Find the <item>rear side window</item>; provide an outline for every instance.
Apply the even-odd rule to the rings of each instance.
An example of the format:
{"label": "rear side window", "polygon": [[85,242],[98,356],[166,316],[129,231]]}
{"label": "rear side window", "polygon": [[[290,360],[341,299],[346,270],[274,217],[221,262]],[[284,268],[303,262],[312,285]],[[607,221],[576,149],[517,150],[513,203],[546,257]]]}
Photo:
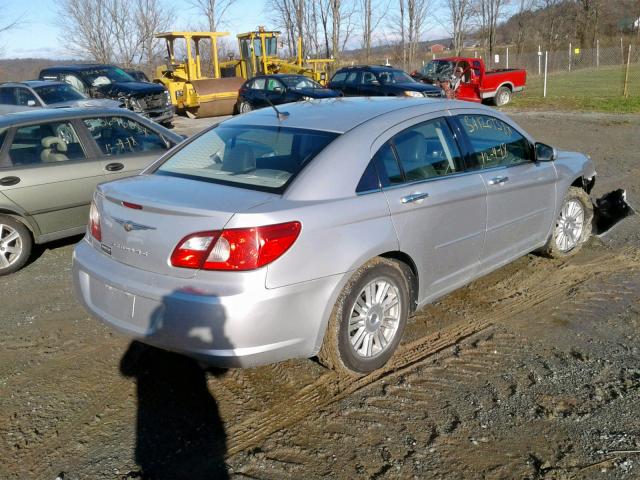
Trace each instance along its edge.
{"label": "rear side window", "polygon": [[223,124],[198,137],[164,162],[154,173],[176,176],[277,193],[281,193],[295,176],[307,164],[332,141],[339,135],[337,133],[278,127],[246,126],[227,126]]}
{"label": "rear side window", "polygon": [[377,166],[380,177],[381,186],[386,187],[401,184],[404,182],[404,178],[391,144],[386,142],[377,152],[373,159]]}
{"label": "rear side window", "polygon": [[7,87],[3,88],[0,88],[0,104],[7,105],[17,105],[15,93],[16,88],[12,87]]}
{"label": "rear side window", "polygon": [[82,160],[86,157],[74,128],[69,122],[57,122],[20,127],[16,131],[9,149],[9,157],[14,166],[61,162],[73,160]]}
{"label": "rear side window", "polygon": [[331,82],[334,83],[340,83],[344,81],[347,75],[347,72],[338,72],[332,77]]}
{"label": "rear side window", "polygon": [[264,77],[262,78],[258,78],[249,83],[249,88],[252,89],[262,90],[266,87],[265,86],[266,79]]}
{"label": "rear side window", "polygon": [[458,117],[470,142],[474,153],[473,157],[474,163],[472,167],[483,169],[515,165],[531,161],[533,157],[531,145],[528,140],[508,124],[494,117],[485,115],[462,115]]}
{"label": "rear side window", "polygon": [[356,188],[356,193],[362,193],[380,190],[380,182],[373,159],[368,165],[359,182]]}
{"label": "rear side window", "polygon": [[160,153],[168,148],[166,143],[161,136],[141,123],[125,117],[101,117],[84,119],[84,123],[104,156],[115,156],[150,153],[156,152]]}
{"label": "rear side window", "polygon": [[350,72],[346,78],[345,83],[346,84],[351,85],[355,85],[358,74],[357,70],[352,72]]}
{"label": "rear side window", "polygon": [[449,175],[459,172],[462,168],[462,162],[460,153],[446,120],[442,119],[436,119],[419,124],[396,135],[391,139],[408,182],[417,181]]}

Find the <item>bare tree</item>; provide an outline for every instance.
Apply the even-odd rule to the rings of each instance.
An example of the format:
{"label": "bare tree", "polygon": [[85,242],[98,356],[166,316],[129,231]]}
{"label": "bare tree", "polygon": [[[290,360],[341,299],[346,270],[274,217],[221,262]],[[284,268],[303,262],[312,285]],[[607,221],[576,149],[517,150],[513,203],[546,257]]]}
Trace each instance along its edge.
{"label": "bare tree", "polygon": [[67,46],[69,51],[83,58],[88,58],[101,63],[117,63],[127,66],[144,63],[148,64],[153,61],[158,43],[154,37],[155,33],[167,29],[173,17],[173,13],[158,0],[61,0],[59,7],[64,14],[60,16],[64,35],[60,38]]}
{"label": "bare tree", "polygon": [[497,35],[497,27],[499,19],[502,17],[507,0],[476,0],[474,7],[475,14],[478,21],[485,51],[487,54],[489,64],[491,64],[496,45]]}
{"label": "bare tree", "polygon": [[404,69],[414,68],[416,65],[419,43],[423,35],[431,4],[429,0],[398,0],[398,8],[393,16],[391,16],[392,28],[399,33],[399,38],[397,44]]}
{"label": "bare tree", "polygon": [[225,22],[225,17],[230,7],[238,1],[236,0],[189,0],[190,5],[206,18],[208,30],[214,32],[222,28],[222,26]]}
{"label": "bare tree", "polygon": [[468,27],[468,23],[471,12],[471,0],[445,0],[444,5],[448,11],[449,17],[450,30],[453,41],[453,47],[456,55],[460,55],[461,52],[464,46],[465,35]]}
{"label": "bare tree", "polygon": [[377,29],[388,10],[389,6],[388,2],[384,7],[374,0],[360,0],[359,7],[359,12],[361,20],[361,25],[362,35],[361,46],[364,52],[366,64],[370,60],[373,36],[373,32]]}

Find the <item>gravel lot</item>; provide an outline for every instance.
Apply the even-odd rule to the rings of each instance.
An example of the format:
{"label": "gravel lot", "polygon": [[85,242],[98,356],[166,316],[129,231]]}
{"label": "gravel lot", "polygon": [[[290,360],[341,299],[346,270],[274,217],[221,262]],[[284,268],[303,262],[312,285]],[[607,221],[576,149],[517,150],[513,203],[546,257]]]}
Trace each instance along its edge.
{"label": "gravel lot", "polygon": [[[0,479],[200,479],[235,478],[286,479],[317,478],[382,479],[400,478],[491,479],[640,478],[640,220],[634,215],[603,238],[594,238],[579,255],[567,261],[554,261],[529,255],[420,311],[411,320],[402,346],[386,369],[354,381],[327,370],[311,360],[298,360],[247,370],[203,370],[190,359],[128,341],[89,317],[73,298],[69,263],[76,238],[42,247],[27,268],[0,281]],[[587,152],[593,157],[599,174],[595,196],[620,187],[626,188],[632,202],[640,197],[640,117],[591,114],[513,113],[517,121],[539,139],[562,148]],[[179,119],[175,131],[192,134],[212,121]]]}

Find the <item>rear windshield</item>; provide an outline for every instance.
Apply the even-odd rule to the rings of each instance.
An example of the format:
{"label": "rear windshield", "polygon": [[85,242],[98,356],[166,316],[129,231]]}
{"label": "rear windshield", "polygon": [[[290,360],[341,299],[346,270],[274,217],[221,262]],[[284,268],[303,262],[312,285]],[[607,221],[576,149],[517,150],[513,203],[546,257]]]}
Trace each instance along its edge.
{"label": "rear windshield", "polygon": [[176,176],[277,193],[283,192],[294,176],[339,134],[329,132],[277,127],[229,125],[222,124],[205,133],[194,140],[165,161],[155,172],[156,174]]}

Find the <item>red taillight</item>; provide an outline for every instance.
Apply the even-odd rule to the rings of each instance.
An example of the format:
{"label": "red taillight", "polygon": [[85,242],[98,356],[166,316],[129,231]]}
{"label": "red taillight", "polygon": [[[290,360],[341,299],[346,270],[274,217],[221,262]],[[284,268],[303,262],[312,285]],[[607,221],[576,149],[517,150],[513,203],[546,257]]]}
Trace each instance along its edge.
{"label": "red taillight", "polygon": [[190,235],[182,240],[171,256],[171,265],[178,267],[211,270],[250,270],[262,267],[274,261],[286,252],[296,240],[301,230],[301,222],[290,222],[282,224],[218,231],[202,232]]}
{"label": "red taillight", "polygon": [[121,203],[124,207],[138,210],[142,210],[144,208],[140,205],[124,201],[121,202]]}
{"label": "red taillight", "polygon": [[90,209],[90,215],[89,222],[90,230],[91,234],[96,240],[101,241],[101,233],[100,218],[100,214],[94,200],[92,201]]}

